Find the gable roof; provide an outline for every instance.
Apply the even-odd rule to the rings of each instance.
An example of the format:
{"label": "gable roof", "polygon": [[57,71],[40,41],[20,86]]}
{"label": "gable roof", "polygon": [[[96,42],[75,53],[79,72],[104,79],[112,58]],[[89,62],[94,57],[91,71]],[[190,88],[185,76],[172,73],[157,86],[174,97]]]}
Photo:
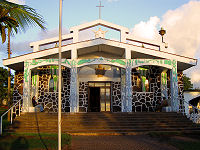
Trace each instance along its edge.
{"label": "gable roof", "polygon": [[[99,39],[95,39],[78,42],[65,45],[62,46],[62,52],[65,59],[71,55],[70,51],[71,51],[75,46],[77,50],[93,46],[105,45],[115,47],[117,52],[118,49],[125,49],[127,48],[131,50],[131,52],[139,56],[148,58],[150,57],[160,59],[173,59],[177,60],[178,64],[178,69],[180,70],[184,70],[191,67],[196,65],[197,63],[197,59],[195,59],[170,53],[164,51],[147,48],[128,43],[125,43],[117,41],[101,38],[97,38]],[[59,49],[54,47],[49,49],[39,51],[15,57],[8,59],[4,59],[3,62],[4,65],[14,70],[23,69],[23,63],[25,60],[32,59],[38,59],[53,58],[57,58],[58,50]]]}

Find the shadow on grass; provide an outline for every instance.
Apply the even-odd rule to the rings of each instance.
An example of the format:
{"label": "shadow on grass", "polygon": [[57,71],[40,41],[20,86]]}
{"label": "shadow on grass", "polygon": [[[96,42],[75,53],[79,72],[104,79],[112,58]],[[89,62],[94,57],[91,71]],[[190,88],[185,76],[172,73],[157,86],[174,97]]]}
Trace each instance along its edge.
{"label": "shadow on grass", "polygon": [[12,144],[10,150],[28,150],[29,148],[29,144],[26,138],[21,136],[17,138]]}
{"label": "shadow on grass", "polygon": [[43,139],[42,138],[41,134],[40,133],[39,123],[38,122],[37,111],[35,109],[35,115],[37,127],[38,135],[40,139],[41,143],[42,143],[46,150],[48,150],[48,148]]}

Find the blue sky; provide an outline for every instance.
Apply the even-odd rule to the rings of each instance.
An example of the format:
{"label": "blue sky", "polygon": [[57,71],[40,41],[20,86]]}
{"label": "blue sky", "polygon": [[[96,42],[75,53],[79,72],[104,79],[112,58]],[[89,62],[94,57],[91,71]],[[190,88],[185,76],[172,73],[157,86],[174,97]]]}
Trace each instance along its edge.
{"label": "blue sky", "polygon": [[[102,0],[102,4],[105,8],[102,8],[102,19],[117,24],[128,27],[129,28],[133,28],[135,24],[139,23],[141,21],[146,21],[152,16],[157,16],[160,18],[169,10],[175,9],[188,2],[190,0],[131,0]],[[81,23],[92,21],[98,19],[98,8],[95,6],[99,5],[99,0],[63,0],[63,27],[68,28],[77,25]],[[59,0],[25,0],[25,4],[37,10],[37,12],[41,14],[44,18],[46,22],[47,28],[49,30],[58,29],[58,24]],[[33,40],[38,40],[38,36],[39,28],[31,28],[25,33],[19,34],[15,36],[15,41],[22,41],[25,39]]]}
{"label": "blue sky", "polygon": [[[131,30],[133,35],[137,37],[147,38],[156,40],[158,36],[158,31],[162,25],[167,31],[166,40],[169,44],[171,52],[192,57],[199,59],[200,55],[200,34],[198,26],[200,26],[200,21],[195,18],[199,17],[200,11],[200,0],[102,0],[102,19],[117,24],[127,27]],[[57,35],[58,31],[59,0],[24,0],[25,4],[37,10],[44,18],[46,22],[47,30],[45,33],[40,31],[39,27],[33,27],[27,30],[26,33],[21,33],[12,38],[12,44],[13,56],[25,53],[29,53],[31,49],[29,48],[28,43]],[[63,26],[66,30],[64,32],[71,27],[85,22],[89,22],[98,19],[98,8],[95,6],[99,5],[99,0],[63,0]],[[191,70],[184,72],[193,79],[192,80],[196,87],[200,87],[200,65]],[[6,45],[1,43],[0,54],[1,58],[6,58]],[[12,1],[22,1],[20,0],[9,0]],[[2,66],[2,61],[0,61],[0,66]]]}

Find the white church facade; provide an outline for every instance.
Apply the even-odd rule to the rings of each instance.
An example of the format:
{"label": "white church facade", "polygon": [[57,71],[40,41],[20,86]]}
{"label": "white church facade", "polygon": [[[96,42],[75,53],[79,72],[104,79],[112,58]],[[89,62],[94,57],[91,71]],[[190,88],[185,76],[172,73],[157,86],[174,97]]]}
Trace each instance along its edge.
{"label": "white church facade", "polygon": [[[76,26],[70,28],[70,33],[62,36],[62,112],[151,112],[155,112],[164,99],[168,100],[169,111],[184,111],[183,83],[182,79],[183,75],[183,71],[197,64],[197,60],[195,59],[170,53],[166,51],[165,43],[153,43],[145,41],[141,41],[133,38],[129,33],[129,29],[100,19],[94,21]],[[57,112],[58,106],[58,47],[56,46],[58,42],[58,37],[32,42],[30,45],[33,49],[32,53],[27,54],[3,60],[4,65],[16,71],[15,75],[13,99],[16,102],[22,99],[22,110],[29,113],[32,109],[32,97],[36,96],[38,103],[42,105],[46,111]],[[120,33],[120,40],[111,40],[105,38],[106,31],[100,28],[94,32],[95,39],[80,40],[80,32],[98,26],[105,27],[116,31]],[[41,48],[47,45],[51,45],[46,50]]]}

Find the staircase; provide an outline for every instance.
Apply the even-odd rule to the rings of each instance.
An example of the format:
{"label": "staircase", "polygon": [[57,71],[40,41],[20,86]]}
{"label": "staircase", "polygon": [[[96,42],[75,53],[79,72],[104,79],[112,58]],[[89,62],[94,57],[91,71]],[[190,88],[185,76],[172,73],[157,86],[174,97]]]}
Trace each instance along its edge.
{"label": "staircase", "polygon": [[[102,113],[77,113],[76,114],[62,113],[62,133],[68,133],[74,135],[126,135],[147,133],[151,131],[160,131],[164,132],[182,131],[186,132],[195,131],[200,131],[200,126],[194,123],[181,114],[176,113],[152,112],[144,113],[146,112],[138,113],[106,113],[108,112]],[[57,133],[57,113],[24,113],[21,117],[17,118],[14,123],[13,126],[8,129],[7,132],[42,132]]]}

